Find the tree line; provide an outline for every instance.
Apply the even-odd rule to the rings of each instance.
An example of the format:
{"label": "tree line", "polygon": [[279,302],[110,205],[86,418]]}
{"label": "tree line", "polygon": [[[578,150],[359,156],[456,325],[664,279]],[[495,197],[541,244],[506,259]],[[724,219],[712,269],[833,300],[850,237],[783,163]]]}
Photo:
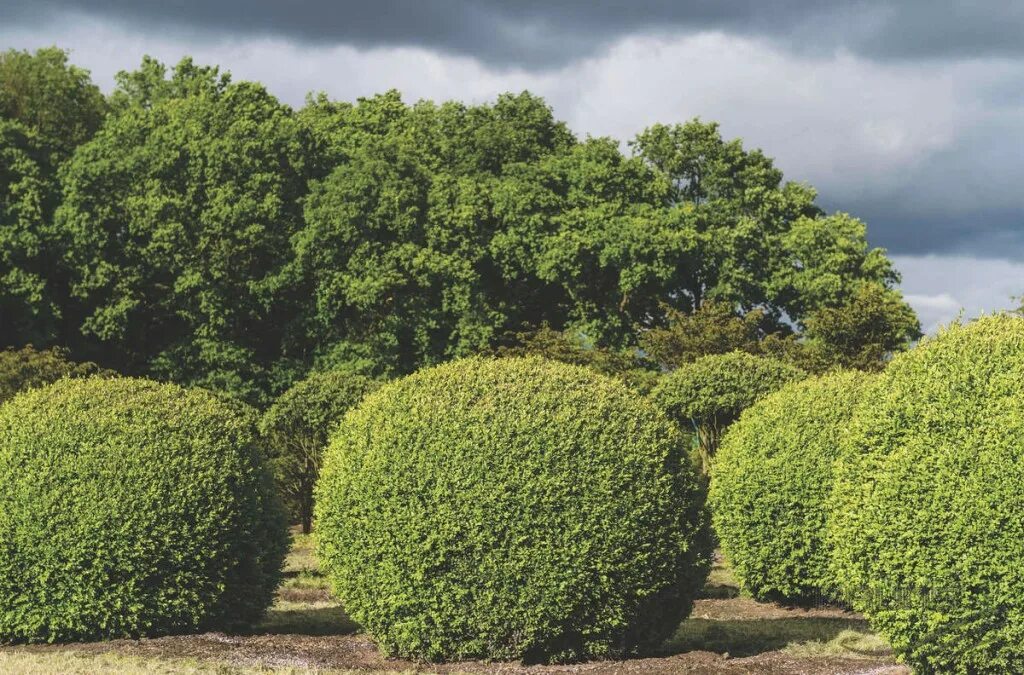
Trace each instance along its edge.
{"label": "tree line", "polygon": [[765,154],[723,137],[716,123],[699,121],[648,127],[625,146],[613,139],[576,136],[537,95],[508,93],[485,105],[404,101],[395,90],[351,103],[311,94],[299,110],[286,106],[256,82],[234,82],[228,74],[185,58],[172,69],[147,56],[137,70],[121,73],[107,96],[58,48],[0,53],[0,346],[59,346],[105,368],[221,390],[262,405],[313,370],[341,369],[371,376],[394,376],[474,352],[547,351],[564,360],[596,362],[607,370],[665,369],[707,353],[741,350],[782,355],[815,372],[841,365],[873,370],[919,335],[918,320],[895,287],[900,277],[883,250],[868,246],[865,224],[848,214],[823,212],[810,185],[789,181]]}

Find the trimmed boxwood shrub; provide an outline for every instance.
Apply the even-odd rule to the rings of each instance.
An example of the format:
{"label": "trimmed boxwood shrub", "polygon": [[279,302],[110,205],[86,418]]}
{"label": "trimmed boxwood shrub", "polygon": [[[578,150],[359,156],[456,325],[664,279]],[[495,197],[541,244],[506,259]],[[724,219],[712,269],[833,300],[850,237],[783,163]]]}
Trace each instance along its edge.
{"label": "trimmed boxwood shrub", "polygon": [[696,434],[702,467],[708,474],[722,434],[728,425],[737,419],[741,412],[756,401],[790,383],[806,377],[806,373],[795,366],[773,358],[756,356],[740,351],[706,356],[684,365],[662,377],[650,395],[662,410],[683,429]]}
{"label": "trimmed boxwood shrub", "polygon": [[725,435],[714,464],[710,492],[714,527],[722,548],[743,588],[758,599],[800,604],[833,598],[835,591],[825,539],[826,502],[831,490],[834,462],[854,408],[863,395],[871,376],[853,370],[817,377],[790,384],[749,407]]}
{"label": "trimmed boxwood shrub", "polygon": [[838,581],[844,594],[890,642],[898,655],[920,672],[998,673],[1019,672],[1024,668],[1024,320],[1009,316],[991,316],[966,325],[953,325],[907,353],[895,358],[857,409],[836,475],[830,506],[829,531]]}
{"label": "trimmed boxwood shrub", "polygon": [[379,381],[345,371],[329,371],[312,374],[293,386],[278,398],[262,417],[260,427],[271,449],[271,464],[279,493],[283,497],[293,522],[301,523],[304,533],[310,533],[313,510],[313,490],[319,474],[323,451],[327,444],[330,431],[346,412],[368,393],[381,385]]}
{"label": "trimmed boxwood shrub", "polygon": [[260,452],[255,412],[225,403],[209,392],[130,378],[65,380],[20,394],[0,407],[0,641],[19,642],[86,640],[246,628],[259,619],[272,600],[289,540],[282,512]]}
{"label": "trimmed boxwood shrub", "polygon": [[346,611],[372,635],[385,653],[431,660],[482,658],[551,662],[616,656],[647,651],[659,645],[688,613],[709,569],[710,551],[707,516],[695,473],[686,460],[678,431],[651,404],[618,381],[585,368],[533,358],[466,359],[421,371],[371,394],[343,419],[329,446],[317,492],[317,528],[320,558]]}

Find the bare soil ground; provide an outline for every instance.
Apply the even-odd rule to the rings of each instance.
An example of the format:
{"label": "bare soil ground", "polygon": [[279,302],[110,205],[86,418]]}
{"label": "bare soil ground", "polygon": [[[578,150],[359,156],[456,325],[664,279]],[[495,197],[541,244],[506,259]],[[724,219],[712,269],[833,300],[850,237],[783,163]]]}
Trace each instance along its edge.
{"label": "bare soil ground", "polygon": [[456,673],[579,673],[601,675],[610,673],[779,674],[853,674],[892,675],[910,672],[895,663],[886,644],[871,632],[861,617],[838,608],[792,609],[739,597],[726,567],[717,564],[702,600],[698,600],[692,614],[665,645],[662,657],[557,666],[525,666],[513,663],[465,662],[439,665],[384,658],[333,601],[318,570],[309,539],[298,537],[289,563],[288,578],[266,620],[253,635],[208,634],[141,640],[119,640],[100,643],[10,647],[0,648],[0,672],[53,673],[252,673],[256,672],[325,673],[362,671]]}

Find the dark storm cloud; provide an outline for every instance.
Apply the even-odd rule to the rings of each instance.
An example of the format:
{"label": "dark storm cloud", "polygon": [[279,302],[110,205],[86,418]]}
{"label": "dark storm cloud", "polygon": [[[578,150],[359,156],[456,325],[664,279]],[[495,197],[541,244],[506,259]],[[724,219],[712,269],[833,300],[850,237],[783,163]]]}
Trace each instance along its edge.
{"label": "dark storm cloud", "polygon": [[492,66],[535,68],[556,67],[599,52],[618,39],[631,35],[717,30],[772,39],[793,51],[828,52],[841,48],[873,58],[905,58],[1024,54],[1024,3],[1014,0],[905,0],[901,2],[862,0],[824,2],[811,0],[638,0],[378,0],[374,1],[300,0],[166,0],[146,3],[135,0],[5,0],[7,21],[44,23],[61,14],[79,13],[107,20],[116,19],[149,31],[169,26],[237,36],[271,35],[303,43],[346,44],[362,47],[418,46],[473,57]]}
{"label": "dark storm cloud", "polygon": [[1024,155],[1021,151],[1024,140],[1024,105],[1017,103],[999,117],[992,115],[998,106],[986,108],[971,124],[960,130],[956,141],[939,151],[931,154],[915,168],[890,175],[889,188],[883,193],[852,199],[839,208],[851,211],[869,223],[872,242],[900,254],[953,253],[1024,260]]}
{"label": "dark storm cloud", "polygon": [[[1024,209],[980,209],[969,216],[925,214],[886,207],[892,205],[884,203],[844,204],[841,209],[851,211],[869,224],[869,239],[872,245],[880,246],[894,253],[906,255],[937,254],[958,254],[989,258],[1021,259],[1024,255]],[[1020,282],[1024,288],[1024,278]]]}

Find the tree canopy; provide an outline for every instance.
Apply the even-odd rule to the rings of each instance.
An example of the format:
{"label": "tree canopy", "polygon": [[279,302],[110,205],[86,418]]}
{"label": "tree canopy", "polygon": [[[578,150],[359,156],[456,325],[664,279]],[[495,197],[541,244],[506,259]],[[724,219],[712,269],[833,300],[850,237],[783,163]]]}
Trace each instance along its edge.
{"label": "tree canopy", "polygon": [[82,315],[80,331],[97,344],[101,361],[119,360],[127,372],[146,372],[164,378],[238,392],[251,400],[289,381],[298,373],[290,371],[287,353],[289,297],[279,296],[271,278],[287,261],[291,238],[302,228],[301,202],[306,186],[307,137],[291,111],[254,83],[231,83],[212,70],[195,70],[187,60],[175,72],[175,81],[189,75],[195,80],[182,96],[133,101],[77,152],[62,171],[64,196],[56,224],[68,241],[65,259]]}
{"label": "tree canopy", "polygon": [[58,167],[98,130],[107,114],[107,102],[96,85],[92,84],[88,71],[69,64],[65,51],[52,47],[32,52],[13,50],[0,52],[0,318],[0,347],[59,342],[63,309],[67,302],[67,279],[57,264],[62,244],[52,221],[61,197],[57,177]]}
{"label": "tree canopy", "polygon": [[[403,374],[442,361],[507,346],[509,335],[531,336],[546,327],[599,354],[649,354],[664,368],[735,349],[779,356],[813,346],[818,370],[838,365],[874,368],[917,336],[917,320],[895,287],[899,277],[883,251],[868,246],[865,224],[846,214],[824,214],[810,186],[786,181],[768,156],[722,136],[716,124],[699,120],[649,127],[624,148],[613,138],[578,138],[532,93],[506,94],[488,104],[406,102],[394,91],[348,103],[312,95],[299,111],[282,104],[257,83],[233,81],[222,71],[185,59],[172,69],[147,56],[137,71],[121,73],[107,98],[56,48],[33,53],[9,52],[0,59],[0,158],[0,343],[67,346],[74,356],[125,372],[218,388],[256,403],[266,402],[313,369],[341,368],[374,376]],[[692,332],[718,322],[719,337]],[[691,337],[666,335],[681,326]]]}
{"label": "tree canopy", "polygon": [[53,46],[33,52],[12,50],[0,53],[0,118],[17,121],[37,133],[57,163],[70,156],[78,146],[88,140],[101,127],[109,105],[98,87],[92,82],[88,71],[68,63],[68,53]]}

